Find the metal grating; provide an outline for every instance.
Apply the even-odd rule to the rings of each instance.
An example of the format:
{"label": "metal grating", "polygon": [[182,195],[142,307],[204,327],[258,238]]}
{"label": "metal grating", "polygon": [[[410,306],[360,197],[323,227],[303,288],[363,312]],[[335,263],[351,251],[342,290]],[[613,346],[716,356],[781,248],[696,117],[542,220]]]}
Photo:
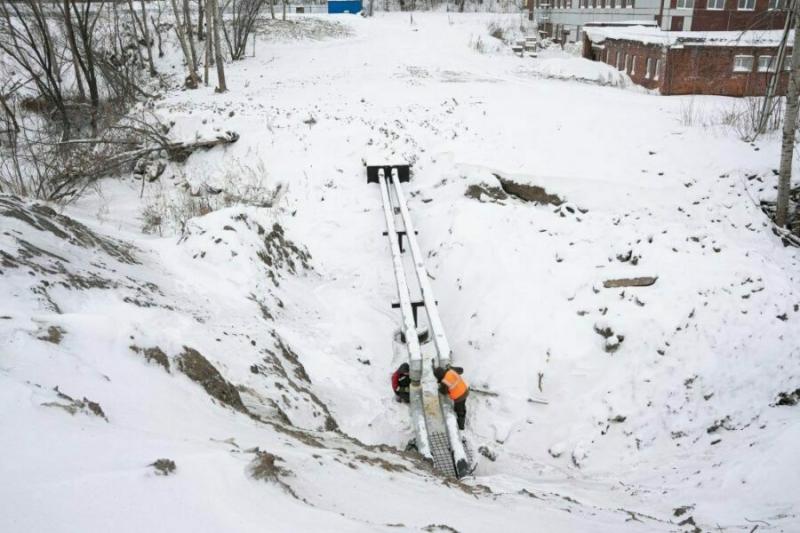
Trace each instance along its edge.
{"label": "metal grating", "polygon": [[448,438],[446,432],[431,432],[429,436],[433,459],[434,469],[441,474],[446,476],[457,477]]}

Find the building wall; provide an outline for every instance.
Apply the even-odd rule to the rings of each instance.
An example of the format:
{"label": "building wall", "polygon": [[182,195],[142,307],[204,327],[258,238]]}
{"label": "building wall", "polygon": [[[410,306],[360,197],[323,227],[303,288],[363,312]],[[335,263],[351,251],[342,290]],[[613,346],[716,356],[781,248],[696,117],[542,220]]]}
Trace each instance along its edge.
{"label": "building wall", "polygon": [[[599,44],[593,43],[584,35],[582,53],[585,58],[606,63],[627,72],[634,82],[649,89],[656,89],[664,95],[707,94],[739,97],[744,96],[761,96],[765,93],[770,73],[758,71],[758,57],[764,55],[776,57],[778,47],[710,46],[681,46],[672,48],[632,41],[607,39]],[[748,72],[734,72],[734,58],[738,55],[753,56],[753,68]],[[780,73],[778,94],[785,95],[788,84],[788,71]],[[648,57],[653,61],[660,60],[657,78],[654,71],[647,77],[646,64]],[[786,50],[787,65],[791,54],[791,49]],[[633,70],[633,57],[636,57],[637,69]]]}
{"label": "building wall", "polygon": [[[555,31],[556,25],[569,31],[568,41],[573,42],[583,39],[578,30],[588,22],[602,23],[628,21],[654,21],[659,13],[661,0],[626,0],[626,4],[633,7],[623,7],[611,8],[612,0],[586,0],[586,7],[579,7],[581,0],[562,0],[561,6],[569,7],[559,7],[558,0],[538,0],[539,7],[534,6],[534,20],[538,21],[541,27],[547,25]],[[554,38],[560,37],[552,33],[547,34]],[[541,5],[553,6],[549,8],[542,8]]]}
{"label": "building wall", "polygon": [[[728,46],[722,47],[699,46],[695,47],[673,48],[668,51],[667,68],[661,88],[662,94],[709,94],[729,96],[759,96],[766,92],[768,73],[757,71],[758,59],[760,55],[777,55],[777,48],[757,47],[736,47]],[[753,55],[753,69],[749,72],[733,72],[734,58],[738,55]],[[785,94],[788,81],[788,72],[782,72],[778,90],[779,94]]]}
{"label": "building wall", "polygon": [[707,0],[695,0],[694,19],[692,30],[717,31],[777,29],[782,29],[785,23],[786,13],[781,10],[769,10],[769,0],[755,0],[755,10],[738,10],[738,0],[724,0],[724,8],[720,10],[711,10],[707,8],[708,4]]}
{"label": "building wall", "polygon": [[612,8],[611,5],[621,5],[623,0],[546,0],[531,0],[534,4],[534,20],[539,21],[540,25],[550,28],[548,35],[555,38],[561,37],[553,33],[557,27],[569,30],[568,41],[582,40],[579,30],[588,22],[602,23],[617,21],[657,21],[662,29],[669,31],[718,31],[756,29],[782,29],[785,23],[785,11],[768,9],[770,0],[755,0],[755,10],[738,10],[738,0],[724,0],[724,10],[708,10],[708,0],[694,0],[694,8],[678,8],[678,0],[663,0],[624,0],[626,6],[633,6],[622,8]]}
{"label": "building wall", "polygon": [[[630,41],[605,40],[601,46],[593,45],[589,39],[584,36],[583,47],[583,56],[588,59],[604,62],[621,71],[625,71],[631,78],[633,82],[649,89],[661,89],[667,64],[667,49],[661,45],[647,44]],[[651,62],[651,69],[648,77],[647,64],[648,58]]]}

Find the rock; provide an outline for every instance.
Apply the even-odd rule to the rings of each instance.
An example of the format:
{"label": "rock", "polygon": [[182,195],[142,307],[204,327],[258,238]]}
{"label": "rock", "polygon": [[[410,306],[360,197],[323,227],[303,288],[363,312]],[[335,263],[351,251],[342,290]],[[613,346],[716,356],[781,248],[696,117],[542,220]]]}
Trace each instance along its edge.
{"label": "rock", "polygon": [[40,340],[48,342],[55,344],[60,344],[61,341],[65,332],[65,330],[57,326],[49,326],[46,333],[36,338]]}
{"label": "rock", "polygon": [[775,404],[777,406],[794,406],[800,403],[800,388],[799,388],[792,392],[782,392],[778,394]]}
{"label": "rock", "polygon": [[603,282],[604,288],[637,287],[643,287],[652,286],[657,281],[658,277],[645,276],[647,277],[626,278],[622,278],[607,280]]}
{"label": "rock", "polygon": [[184,350],[178,358],[178,367],[185,375],[202,386],[208,394],[222,403],[246,414],[247,411],[235,386],[225,380],[216,368],[201,354],[195,349],[184,346]]}
{"label": "rock", "polygon": [[485,457],[493,462],[497,460],[497,453],[486,446],[480,446],[478,449],[478,453]]}
{"label": "rock", "polygon": [[156,471],[156,474],[166,476],[172,474],[176,469],[176,465],[174,461],[170,459],[162,458],[150,464]]}

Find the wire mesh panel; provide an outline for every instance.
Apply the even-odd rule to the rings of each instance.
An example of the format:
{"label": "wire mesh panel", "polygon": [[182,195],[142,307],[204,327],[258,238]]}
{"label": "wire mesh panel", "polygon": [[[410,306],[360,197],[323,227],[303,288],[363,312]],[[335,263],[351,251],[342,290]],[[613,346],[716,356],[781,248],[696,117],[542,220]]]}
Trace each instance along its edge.
{"label": "wire mesh panel", "polygon": [[452,457],[448,438],[446,432],[434,432],[429,435],[434,464],[434,469],[442,475],[456,477],[456,472]]}

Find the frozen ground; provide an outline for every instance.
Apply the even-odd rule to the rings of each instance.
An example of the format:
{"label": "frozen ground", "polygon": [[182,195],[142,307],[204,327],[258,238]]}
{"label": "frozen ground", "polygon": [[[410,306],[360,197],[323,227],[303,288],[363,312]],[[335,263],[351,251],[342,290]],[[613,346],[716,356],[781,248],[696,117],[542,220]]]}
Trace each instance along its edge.
{"label": "frozen ground", "polygon": [[[0,531],[340,531],[409,530],[508,531],[797,531],[800,527],[797,487],[800,407],[776,405],[779,395],[800,388],[798,254],[772,235],[757,199],[772,196],[779,143],[774,136],[746,145],[730,129],[689,123],[693,113],[711,117],[735,104],[726,98],[665,98],[626,86],[612,70],[555,53],[520,59],[488,37],[487,22],[519,23],[514,16],[419,14],[340,18],[333,38],[292,40],[305,32],[282,29],[278,39],[264,40],[255,57],[229,67],[229,93],[175,91],[156,103],[156,111],[181,137],[227,129],[242,134],[237,144],[195,155],[153,185],[115,180],[64,212],[85,227],[7,199],[1,204],[0,403],[4,428],[0,434]],[[363,159],[401,156],[415,163],[410,204],[456,360],[473,386],[468,421],[470,439],[497,459],[482,458],[475,477],[457,485],[438,478],[402,450],[410,434],[406,412],[390,398],[389,375],[399,362],[390,341],[400,317],[390,307],[394,289],[377,188],[365,184]],[[162,227],[164,237],[141,234],[143,208],[164,205],[185,179],[193,189],[242,189],[245,182],[280,191],[273,208],[233,207],[190,220],[181,240]],[[542,186],[557,205],[526,202],[502,190],[500,182]],[[609,279],[656,276],[650,287],[604,288]],[[151,464],[161,457],[175,461],[175,473],[162,477]],[[489,44],[481,54],[473,44],[478,36]]]}

